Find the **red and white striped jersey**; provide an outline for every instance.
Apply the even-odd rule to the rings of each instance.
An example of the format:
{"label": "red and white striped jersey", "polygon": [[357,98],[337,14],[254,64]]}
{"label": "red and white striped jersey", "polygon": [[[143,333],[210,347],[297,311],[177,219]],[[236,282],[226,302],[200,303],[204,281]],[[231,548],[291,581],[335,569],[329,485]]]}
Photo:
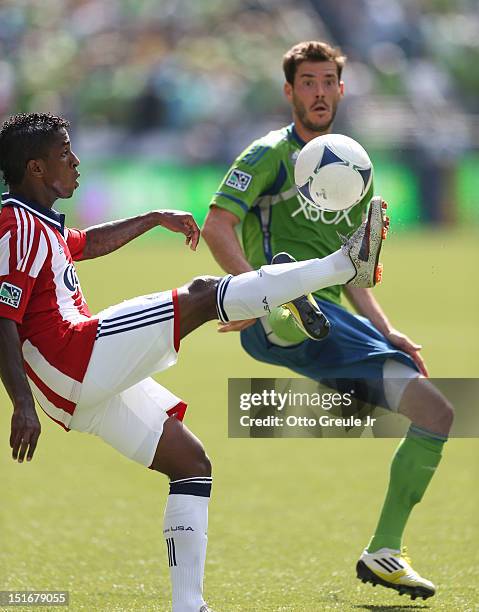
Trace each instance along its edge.
{"label": "red and white striped jersey", "polygon": [[[17,322],[28,378],[38,400],[42,396],[59,409],[59,417],[73,414],[79,392],[91,355],[99,321],[92,317],[84,298],[72,261],[81,259],[86,239],[85,231],[64,228],[64,215],[8,193],[2,195],[2,209],[0,215],[0,316]],[[56,394],[52,389],[61,390],[61,395]],[[58,418],[63,425],[67,421],[63,418]]]}

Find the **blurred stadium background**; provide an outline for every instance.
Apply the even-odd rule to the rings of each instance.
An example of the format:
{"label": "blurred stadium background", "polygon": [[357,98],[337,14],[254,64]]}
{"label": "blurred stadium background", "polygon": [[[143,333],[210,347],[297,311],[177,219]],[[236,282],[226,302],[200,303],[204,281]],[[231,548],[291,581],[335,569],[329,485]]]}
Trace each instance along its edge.
{"label": "blurred stadium background", "polygon": [[347,91],[334,130],[356,136],[372,154],[379,184],[401,208],[395,228],[405,229],[418,223],[479,222],[479,152],[479,6],[476,0],[208,0],[200,2],[182,0],[48,0],[38,3],[27,0],[4,0],[0,5],[0,117],[15,111],[47,110],[64,114],[72,121],[77,151],[83,159],[83,181],[74,204],[81,224],[147,208],[154,202],[193,209],[202,221],[210,196],[228,164],[250,140],[289,121],[289,110],[281,92],[282,81],[281,58],[285,50],[299,40],[323,38],[341,45],[349,59],[344,76]]}
{"label": "blurred stadium background", "polygon": [[[334,129],[357,137],[368,149],[375,163],[377,188],[392,202],[392,231],[384,252],[385,280],[377,295],[397,327],[424,344],[424,354],[433,376],[477,377],[479,369],[478,323],[479,293],[474,277],[479,257],[477,234],[479,227],[479,5],[474,0],[72,0],[0,0],[0,118],[19,111],[42,110],[65,114],[71,121],[75,149],[82,159],[80,187],[72,201],[58,203],[72,224],[85,225],[158,207],[190,209],[202,222],[212,193],[232,159],[251,139],[290,121],[288,108],[282,97],[281,56],[299,39],[323,38],[341,45],[350,59],[344,74],[347,92]],[[227,440],[227,378],[290,376],[288,371],[255,362],[242,351],[236,335],[218,336],[212,322],[183,343],[179,365],[156,378],[190,403],[186,423],[203,440],[214,463],[215,485],[211,507],[206,589],[213,608],[221,612],[308,612],[399,609],[397,595],[360,585],[354,576],[354,563],[372,530],[384,491],[394,440]],[[18,466],[8,458],[9,401],[0,387],[0,589],[70,589],[72,610],[168,610],[169,587],[161,523],[167,481],[133,464],[91,437],[64,433],[42,415],[43,432],[33,464]],[[432,610],[472,612],[478,609],[477,440],[450,440],[446,458],[407,531],[407,542],[419,570],[439,583],[439,593],[427,607]],[[183,248],[181,239],[157,230],[111,257],[78,265],[82,285],[93,312],[131,296],[177,285],[200,273],[220,273],[203,243],[196,255]]]}

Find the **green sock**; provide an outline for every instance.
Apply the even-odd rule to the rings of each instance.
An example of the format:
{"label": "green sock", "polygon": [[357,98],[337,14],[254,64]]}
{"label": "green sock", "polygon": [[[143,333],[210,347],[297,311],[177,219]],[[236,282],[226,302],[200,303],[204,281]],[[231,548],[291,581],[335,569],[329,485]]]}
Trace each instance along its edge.
{"label": "green sock", "polygon": [[288,309],[282,306],[279,306],[271,310],[268,320],[274,333],[283,340],[294,343],[299,343],[305,340],[307,337],[300,329],[296,323],[293,316]]}
{"label": "green sock", "polygon": [[447,438],[411,425],[407,435],[400,443],[392,460],[388,490],[375,533],[367,548],[370,553],[385,547],[400,550],[403,532],[413,507],[421,500],[440,461],[442,449]]}

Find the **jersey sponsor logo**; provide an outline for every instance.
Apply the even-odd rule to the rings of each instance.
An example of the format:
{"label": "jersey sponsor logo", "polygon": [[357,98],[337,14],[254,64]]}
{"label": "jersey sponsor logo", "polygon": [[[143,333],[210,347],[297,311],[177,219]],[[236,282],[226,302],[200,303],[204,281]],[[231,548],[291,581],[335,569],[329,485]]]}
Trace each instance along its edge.
{"label": "jersey sponsor logo", "polygon": [[69,264],[64,272],[63,279],[65,285],[71,292],[75,292],[79,285],[79,281],[73,264]]}
{"label": "jersey sponsor logo", "polygon": [[0,302],[7,305],[17,309],[19,308],[22,294],[22,289],[16,286],[6,282],[3,282],[0,288]]}
{"label": "jersey sponsor logo", "polygon": [[326,211],[318,208],[308,203],[301,198],[298,198],[299,208],[294,211],[290,216],[293,218],[302,213],[306,219],[315,222],[319,221],[327,225],[336,225],[344,221],[347,223],[348,227],[355,227],[349,216],[351,209],[334,212]]}
{"label": "jersey sponsor logo", "polygon": [[242,192],[246,191],[249,186],[252,179],[251,175],[245,172],[238,170],[232,170],[226,182],[226,185]]}

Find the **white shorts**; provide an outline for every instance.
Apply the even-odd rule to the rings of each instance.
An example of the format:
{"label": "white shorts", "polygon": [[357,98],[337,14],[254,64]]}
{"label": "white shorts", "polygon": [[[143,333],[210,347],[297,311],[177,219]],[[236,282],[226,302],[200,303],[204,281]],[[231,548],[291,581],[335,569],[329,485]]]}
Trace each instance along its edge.
{"label": "white shorts", "polygon": [[124,455],[147,466],[151,465],[166,420],[173,415],[182,420],[187,406],[176,396],[150,378],[153,373],[167,369],[176,363],[179,346],[179,315],[176,290],[133,298],[98,313],[99,323],[97,335],[90,360],[81,388],[75,411],[68,425],[70,429],[97,435]]}
{"label": "white shorts", "polygon": [[182,420],[187,406],[176,396],[150,378],[148,378],[97,405],[77,407],[70,422],[70,429],[96,435],[127,457],[148,467],[152,464],[156,449],[162,433],[165,421],[172,415]]}
{"label": "white shorts", "polygon": [[98,314],[99,324],[96,339],[77,402],[77,407],[97,405],[155,373],[162,371],[176,364],[179,347],[179,317],[176,290],[173,290],[134,298],[108,308]]}

